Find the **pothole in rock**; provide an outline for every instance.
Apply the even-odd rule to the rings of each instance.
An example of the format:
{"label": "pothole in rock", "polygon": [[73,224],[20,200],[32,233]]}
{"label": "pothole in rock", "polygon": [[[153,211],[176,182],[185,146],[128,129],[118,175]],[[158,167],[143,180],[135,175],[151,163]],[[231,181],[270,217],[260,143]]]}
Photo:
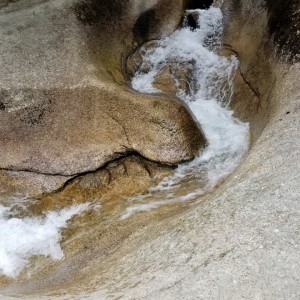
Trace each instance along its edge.
{"label": "pothole in rock", "polygon": [[[58,276],[51,277],[51,284],[47,280],[46,269],[50,272],[57,269],[59,274],[72,279],[80,273],[82,261],[90,265],[93,261],[91,257],[99,260],[121,245],[123,240],[136,229],[146,225],[153,220],[159,220],[180,211],[189,204],[212,191],[237,167],[248,150],[249,140],[249,126],[235,118],[229,108],[233,92],[232,79],[238,67],[238,59],[233,56],[222,57],[217,54],[220,46],[219,38],[222,31],[222,11],[214,6],[206,10],[188,11],[182,27],[164,40],[147,42],[127,60],[127,73],[131,80],[134,89],[143,93],[163,93],[173,97],[178,97],[187,104],[202,128],[209,144],[205,151],[191,162],[180,165],[175,171],[165,169],[156,173],[158,167],[150,163],[145,167],[145,162],[137,158],[126,158],[122,161],[109,165],[107,169],[75,179],[64,189],[54,194],[37,199],[30,204],[31,216],[22,217],[22,208],[12,210],[0,205],[0,217],[6,226],[10,222],[18,223],[20,231],[10,233],[13,240],[9,245],[2,245],[7,259],[2,260],[2,273],[11,276],[17,276],[21,271],[20,281],[26,281],[28,275],[34,276],[37,285],[46,288],[59,282],[62,278]],[[32,233],[31,238],[40,238],[33,248],[27,249],[24,242],[21,246],[14,242],[24,235],[24,228],[27,233]],[[66,256],[73,259],[60,262],[49,262],[47,255],[57,260],[63,257],[60,246],[60,241]],[[48,227],[53,220],[60,220],[59,226]],[[71,218],[79,213],[73,220],[72,224],[62,232]],[[27,273],[28,269],[22,272],[22,267],[28,264],[31,274]],[[148,211],[139,218],[137,212]],[[122,194],[121,186],[130,191]],[[89,207],[83,205],[88,202],[96,204]],[[189,19],[192,14],[194,22],[193,27]],[[46,232],[50,234],[44,240]],[[47,211],[42,217],[40,213]]]}

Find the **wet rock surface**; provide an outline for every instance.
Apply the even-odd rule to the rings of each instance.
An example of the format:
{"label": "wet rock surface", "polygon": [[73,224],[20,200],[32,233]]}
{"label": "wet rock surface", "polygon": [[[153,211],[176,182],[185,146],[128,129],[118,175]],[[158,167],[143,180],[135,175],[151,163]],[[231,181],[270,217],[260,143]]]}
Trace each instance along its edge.
{"label": "wet rock surface", "polygon": [[150,162],[136,155],[132,155],[125,158],[115,160],[114,162],[108,163],[103,169],[78,176],[65,182],[63,187],[54,193],[47,195],[41,196],[30,209],[36,213],[55,210],[70,206],[76,203],[77,204],[89,202],[100,205],[104,204],[112,206],[122,199],[145,192],[151,186],[155,185],[164,177],[172,173],[172,169],[165,166]]}
{"label": "wet rock surface", "polygon": [[[12,294],[22,299],[83,299],[161,299],[280,299],[295,300],[300,298],[299,284],[300,274],[299,239],[299,183],[300,115],[299,82],[300,64],[275,59],[274,45],[269,34],[269,14],[263,2],[246,0],[238,1],[226,0],[224,8],[226,25],[224,41],[239,56],[241,63],[239,72],[236,76],[237,88],[233,106],[237,108],[237,114],[249,121],[255,138],[249,155],[233,175],[220,187],[204,201],[193,207],[178,214],[166,209],[162,217],[145,214],[143,219],[138,216],[124,222],[106,223],[105,228],[96,232],[98,218],[93,219],[92,229],[83,227],[81,233],[84,238],[65,242],[66,260],[60,265],[43,261],[45,268],[36,276],[34,281],[15,282],[2,291],[3,295]],[[74,181],[85,190],[98,186],[100,174]],[[268,11],[274,11],[278,3],[290,5],[283,1],[268,3]],[[289,25],[279,27],[289,36]]]}
{"label": "wet rock surface", "polygon": [[[193,89],[192,87],[195,82],[193,75],[193,71],[195,67],[193,61],[179,65],[171,61],[170,61],[167,66],[163,67],[160,72],[155,78],[153,83],[153,87],[164,94],[168,96],[173,97],[177,96],[179,90],[186,94],[190,94]],[[158,41],[151,41],[145,43],[128,57],[126,61],[126,75],[128,76],[128,80],[131,80],[134,75],[137,71],[143,74],[147,74],[151,69],[151,65],[143,62],[143,57],[147,52],[149,53],[153,52],[158,45]]]}

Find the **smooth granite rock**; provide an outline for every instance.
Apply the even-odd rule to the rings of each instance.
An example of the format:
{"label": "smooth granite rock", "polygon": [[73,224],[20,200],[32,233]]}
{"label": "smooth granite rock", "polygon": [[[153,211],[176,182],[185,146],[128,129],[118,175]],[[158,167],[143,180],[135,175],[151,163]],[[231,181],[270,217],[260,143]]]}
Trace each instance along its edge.
{"label": "smooth granite rock", "polygon": [[[251,101],[260,101],[260,107],[257,113],[250,109],[249,121],[255,128],[255,138],[248,156],[231,176],[216,190],[201,202],[182,212],[140,227],[129,228],[125,239],[119,239],[100,252],[101,236],[95,234],[88,248],[76,255],[65,245],[67,256],[61,267],[54,269],[49,277],[41,273],[28,284],[19,282],[2,291],[3,295],[11,294],[15,297],[1,296],[5,299],[53,299],[204,299],[298,300],[300,296],[300,185],[300,91],[299,86],[300,66],[297,60],[290,59],[300,48],[289,48],[289,44],[297,45],[298,41],[293,40],[294,35],[289,36],[289,22],[282,25],[268,27],[280,18],[283,12],[274,8],[283,7],[294,12],[288,16],[298,18],[299,10],[293,11],[295,1],[288,2],[283,0],[271,1],[241,0],[225,0],[224,8],[226,27],[224,42],[237,53],[241,61],[240,74],[255,97],[235,99],[236,103],[245,102],[245,107],[256,106]],[[112,240],[130,221],[117,225],[108,237]],[[278,55],[280,49],[289,52],[287,56]],[[239,103],[239,112],[245,115],[245,109]],[[259,120],[260,126],[255,127],[255,119]],[[249,93],[241,91],[237,96]]]}

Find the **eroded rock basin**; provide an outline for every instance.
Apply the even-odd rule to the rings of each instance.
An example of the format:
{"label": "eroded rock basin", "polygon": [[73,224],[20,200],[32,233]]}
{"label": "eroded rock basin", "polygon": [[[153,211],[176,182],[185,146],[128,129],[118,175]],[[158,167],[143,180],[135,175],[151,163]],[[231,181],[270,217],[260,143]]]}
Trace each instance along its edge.
{"label": "eroded rock basin", "polygon": [[[240,67],[235,78],[235,92],[232,105],[237,116],[249,122],[253,142],[249,154],[235,172],[224,182],[203,197],[198,196],[196,201],[166,205],[150,211],[136,214],[127,219],[119,219],[128,204],[128,192],[125,199],[119,187],[126,186],[133,196],[158,183],[162,177],[173,172],[172,168],[149,162],[135,153],[126,158],[118,158],[103,170],[93,170],[90,174],[66,179],[69,185],[53,194],[43,196],[31,206],[32,212],[37,213],[86,201],[86,195],[102,197],[101,205],[74,217],[68,228],[63,230],[62,248],[65,254],[64,260],[57,261],[41,257],[34,258],[30,269],[31,277],[25,272],[16,280],[2,278],[2,298],[16,297],[22,299],[185,299],[299,299],[299,293],[299,163],[299,95],[297,83],[299,68],[298,63],[275,59],[265,36],[256,36],[258,26],[267,26],[265,9],[258,4],[251,7],[245,3],[237,10],[228,0],[223,9],[230,24],[245,23],[238,39],[233,39],[237,27],[228,25],[223,44],[228,44],[227,50],[239,53]],[[198,188],[199,181],[188,181],[181,185],[180,194],[185,195]],[[251,12],[256,16],[257,24],[247,23],[253,16]],[[250,39],[253,31],[255,43]],[[65,176],[71,176],[75,174],[59,174]]]}

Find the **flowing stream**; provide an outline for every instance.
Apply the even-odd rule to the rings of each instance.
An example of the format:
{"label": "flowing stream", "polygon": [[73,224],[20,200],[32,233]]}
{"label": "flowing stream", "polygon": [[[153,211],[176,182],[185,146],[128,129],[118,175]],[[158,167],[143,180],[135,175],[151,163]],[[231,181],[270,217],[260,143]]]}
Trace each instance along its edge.
{"label": "flowing stream", "polygon": [[[236,56],[227,57],[219,56],[217,52],[220,46],[220,35],[222,31],[222,14],[220,8],[212,7],[207,10],[199,10],[187,11],[187,15],[191,13],[196,24],[195,28],[190,28],[187,18],[182,28],[178,30],[168,37],[158,42],[155,48],[143,49],[143,61],[132,80],[132,87],[136,90],[143,93],[157,93],[161,91],[154,86],[155,80],[159,76],[166,66],[175,69],[172,75],[177,87],[177,96],[183,100],[189,107],[199,123],[208,141],[208,148],[191,162],[180,165],[174,175],[163,180],[158,186],[149,189],[148,193],[130,199],[132,205],[128,207],[122,217],[126,218],[138,211],[145,211],[165,204],[190,200],[211,191],[238,166],[248,149],[249,141],[249,125],[233,117],[233,112],[228,109],[233,93],[232,81],[234,73],[239,65]],[[182,89],[176,74],[179,70],[184,70],[189,72],[188,92]],[[188,181],[191,187],[187,193],[181,189],[182,183]],[[155,201],[146,201],[154,198],[158,199]]]}
{"label": "flowing stream", "polygon": [[[145,193],[126,200],[126,205],[118,213],[118,219],[126,219],[136,212],[146,211],[165,204],[189,201],[211,191],[238,166],[248,149],[249,139],[249,131],[248,124],[243,123],[233,117],[233,112],[228,109],[232,94],[232,77],[238,65],[237,57],[223,57],[216,54],[220,45],[219,38],[222,31],[222,15],[220,9],[212,7],[207,10],[199,10],[187,12],[194,14],[197,26],[191,28],[186,20],[185,25],[170,36],[157,42],[156,47],[144,50],[143,61],[132,80],[132,86],[135,90],[145,93],[156,93],[161,91],[155,86],[155,80],[167,65],[177,71],[185,70],[189,75],[188,88],[184,89],[176,76],[173,77],[177,87],[177,96],[186,102],[203,130],[208,142],[206,149],[191,162],[180,165],[175,171],[173,175],[164,179],[159,185],[151,188]],[[67,223],[73,216],[81,213],[91,208],[88,204],[74,206],[57,212],[49,212],[43,216],[24,216],[15,213],[16,202],[9,205],[0,205],[0,273],[9,277],[16,277],[29,262],[31,257],[39,255],[47,256],[53,259],[62,259],[64,255],[60,245],[62,229],[67,227]]]}

